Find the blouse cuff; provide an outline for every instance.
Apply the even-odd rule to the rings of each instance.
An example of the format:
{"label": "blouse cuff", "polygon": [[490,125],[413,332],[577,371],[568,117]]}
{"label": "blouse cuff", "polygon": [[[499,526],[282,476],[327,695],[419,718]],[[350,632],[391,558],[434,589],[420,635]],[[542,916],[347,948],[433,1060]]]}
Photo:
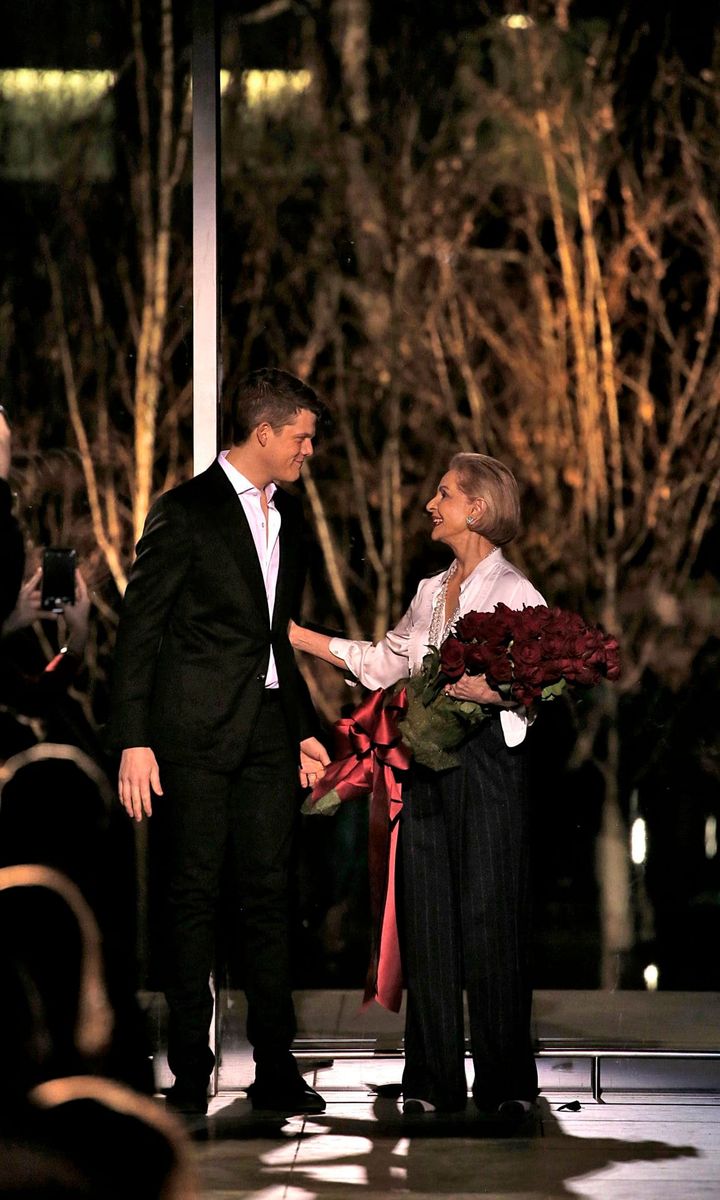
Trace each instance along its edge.
{"label": "blouse cuff", "polygon": [[354,643],[350,640],[337,637],[332,637],[329,643],[329,650],[333,655],[349,665],[348,658],[349,652]]}
{"label": "blouse cuff", "polygon": [[506,745],[511,748],[520,744],[525,740],[528,722],[526,710],[501,709],[500,714],[501,724]]}
{"label": "blouse cuff", "polygon": [[359,681],[351,661],[352,653],[358,644],[351,640],[335,637],[329,641],[329,649],[332,654],[346,664],[346,669],[348,673],[345,676],[345,682],[349,687],[356,687]]}

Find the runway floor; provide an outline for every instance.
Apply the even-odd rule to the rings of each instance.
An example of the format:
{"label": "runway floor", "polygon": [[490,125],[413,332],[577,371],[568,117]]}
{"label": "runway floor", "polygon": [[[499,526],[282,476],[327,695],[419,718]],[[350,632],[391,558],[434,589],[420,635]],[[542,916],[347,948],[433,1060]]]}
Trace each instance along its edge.
{"label": "runway floor", "polygon": [[[376,1200],[401,1194],[412,1197],[497,1197],[506,1200],[553,1200],[562,1196],[602,1200],[692,1200],[720,1196],[720,999],[716,994],[542,993],[535,1000],[541,1091],[537,1117],[518,1130],[478,1116],[470,1104],[464,1117],[404,1118],[392,1093],[403,1068],[397,1040],[401,1017],[373,1007],[361,1013],[355,993],[304,993],[298,1000],[301,1027],[296,1048],[307,1078],[327,1098],[327,1111],[319,1117],[266,1117],[252,1112],[242,1085],[253,1078],[249,1047],[237,1041],[224,1055],[219,1079],[234,1077],[238,1086],[223,1085],[211,1101],[207,1119],[190,1124],[191,1150],[203,1200],[333,1200],[337,1197]],[[598,1064],[602,1064],[608,1088],[595,1086]],[[229,1004],[236,1020],[242,1020],[242,1003]]]}
{"label": "runway floor", "polygon": [[689,1104],[630,1102],[610,1106],[583,1101],[578,1111],[563,1111],[563,1097],[541,1098],[535,1128],[510,1135],[468,1116],[463,1122],[431,1118],[403,1118],[392,1101],[374,1101],[364,1092],[335,1092],[325,1087],[328,1108],[321,1118],[263,1121],[253,1115],[244,1096],[220,1095],[211,1102],[208,1118],[195,1133],[192,1144],[202,1197],[208,1200],[305,1200],[356,1197],[360,1200],[378,1200],[400,1194],[413,1197],[501,1197],[505,1200],[553,1200],[560,1197],[581,1197],[596,1200],[690,1200],[720,1196],[720,1104],[709,1102]]}

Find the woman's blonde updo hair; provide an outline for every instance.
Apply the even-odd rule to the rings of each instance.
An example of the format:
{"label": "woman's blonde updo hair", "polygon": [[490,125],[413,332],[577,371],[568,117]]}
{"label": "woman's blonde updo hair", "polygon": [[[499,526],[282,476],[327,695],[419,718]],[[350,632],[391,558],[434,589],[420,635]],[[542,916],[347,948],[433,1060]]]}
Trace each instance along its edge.
{"label": "woman's blonde updo hair", "polygon": [[485,510],[472,527],[475,532],[482,535],[495,545],[501,546],[510,542],[519,532],[521,515],[518,485],[512,472],[499,460],[479,453],[457,453],[449,463],[449,469],[456,472],[461,490],[470,500],[481,499],[485,501]]}

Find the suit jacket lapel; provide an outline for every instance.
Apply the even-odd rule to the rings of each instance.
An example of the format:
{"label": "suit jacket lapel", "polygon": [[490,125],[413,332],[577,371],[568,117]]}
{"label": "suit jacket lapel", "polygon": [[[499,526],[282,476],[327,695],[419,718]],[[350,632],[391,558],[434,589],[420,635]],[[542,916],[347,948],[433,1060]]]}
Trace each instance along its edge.
{"label": "suit jacket lapel", "polygon": [[216,461],[208,468],[206,475],[215,516],[215,527],[226,546],[256,602],[258,614],[269,623],[269,616],[265,586],[252,534],[242,505],[227,476]]}

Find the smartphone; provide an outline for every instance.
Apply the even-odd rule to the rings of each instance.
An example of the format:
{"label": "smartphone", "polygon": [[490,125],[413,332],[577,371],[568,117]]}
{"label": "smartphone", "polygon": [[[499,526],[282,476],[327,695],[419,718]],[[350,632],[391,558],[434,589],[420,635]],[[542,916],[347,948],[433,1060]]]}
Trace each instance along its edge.
{"label": "smartphone", "polygon": [[75,573],[77,562],[76,550],[71,548],[57,547],[46,549],[43,554],[43,565],[41,591],[41,606],[43,610],[61,613],[66,605],[75,603]]}

